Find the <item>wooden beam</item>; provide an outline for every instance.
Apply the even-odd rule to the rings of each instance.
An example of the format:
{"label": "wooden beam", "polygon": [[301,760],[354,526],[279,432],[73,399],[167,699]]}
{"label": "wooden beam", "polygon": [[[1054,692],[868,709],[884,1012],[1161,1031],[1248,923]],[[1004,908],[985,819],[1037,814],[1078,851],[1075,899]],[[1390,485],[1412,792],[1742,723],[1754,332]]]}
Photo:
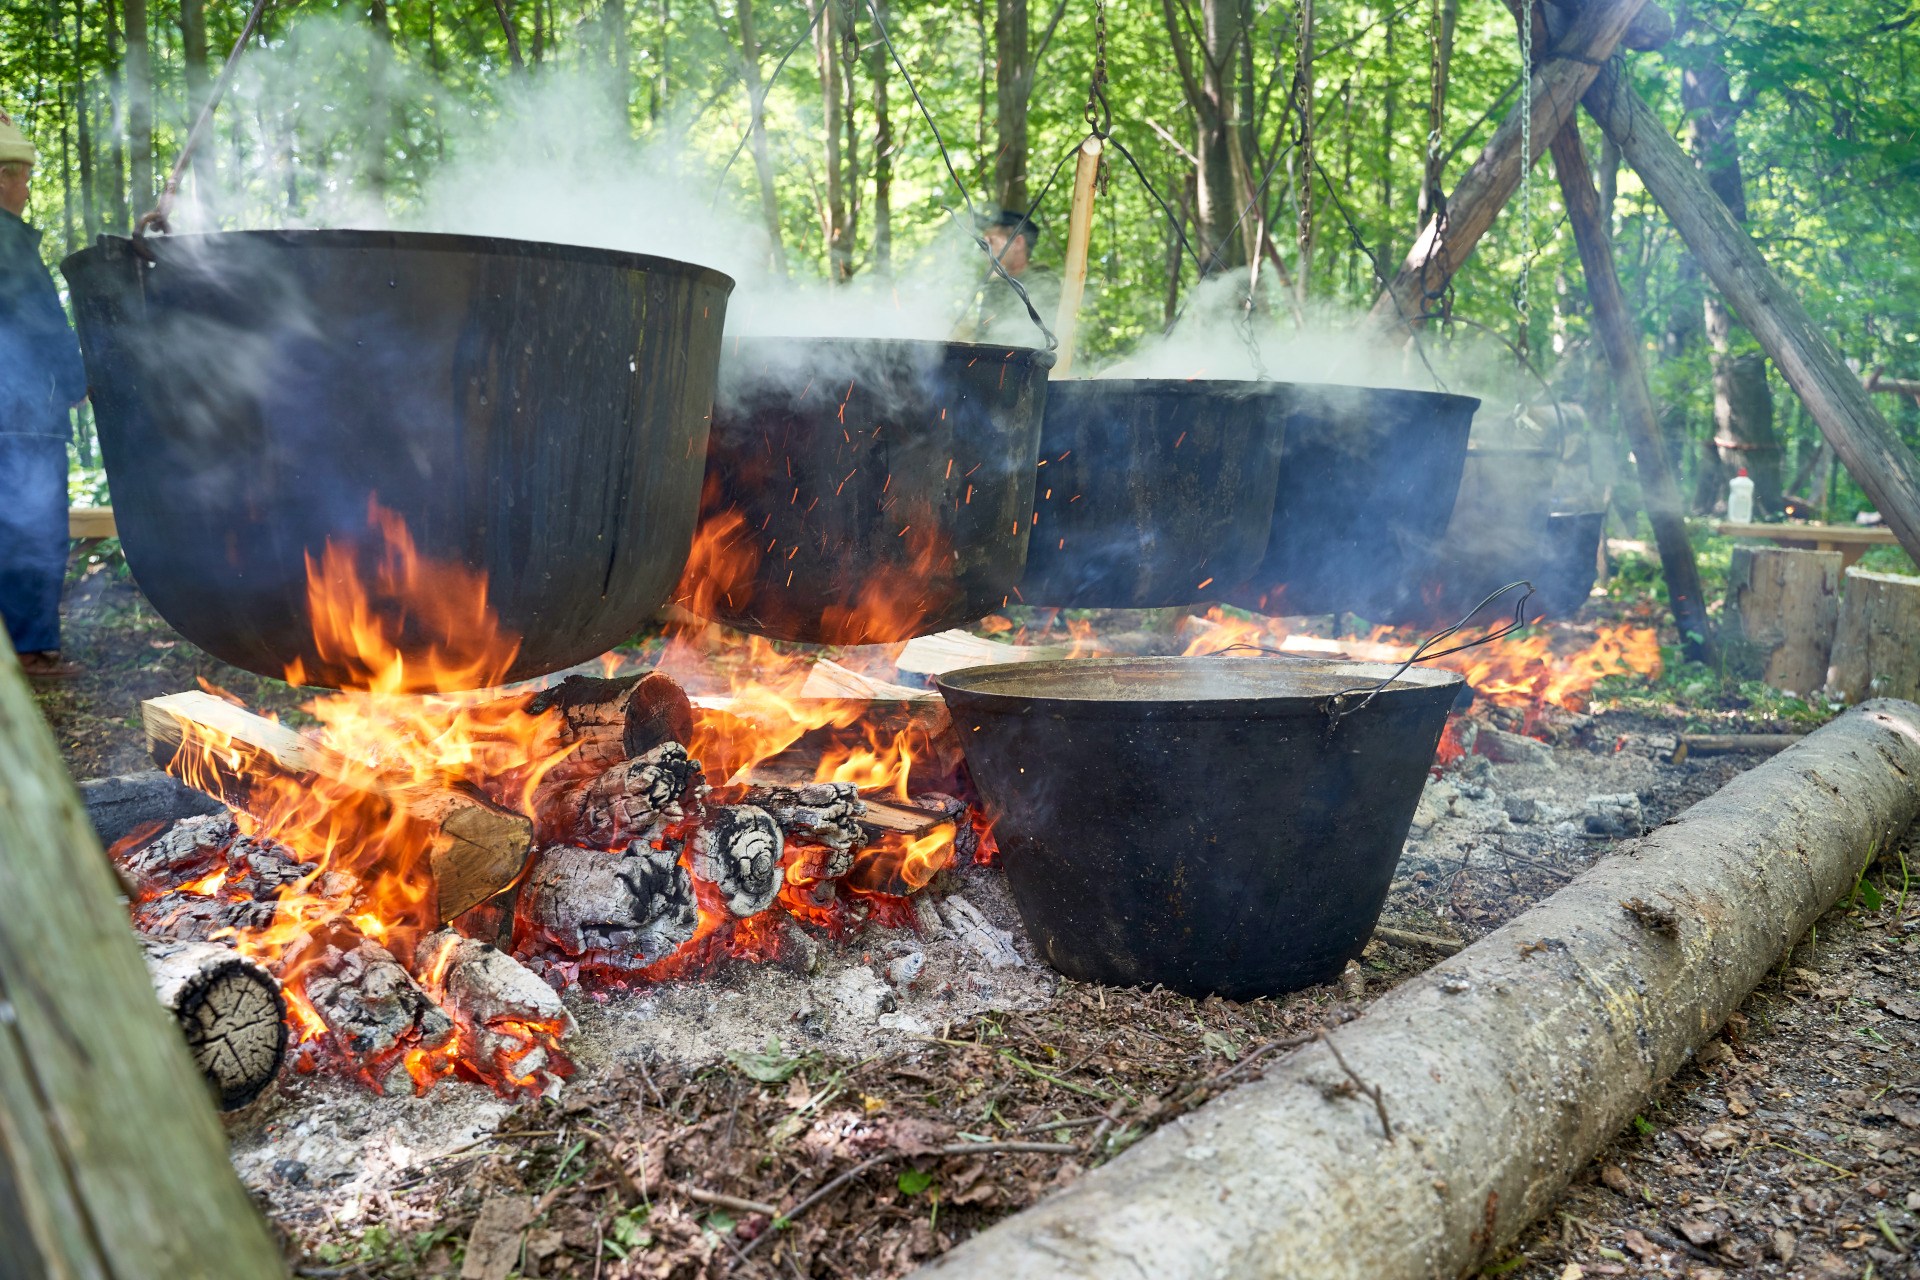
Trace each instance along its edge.
{"label": "wooden beam", "polygon": [[1887,378],[1875,371],[1867,381],[1866,386],[1869,391],[1888,393],[1920,398],[1920,380]]}
{"label": "wooden beam", "polygon": [[1640,341],[1619,278],[1612,248],[1608,212],[1603,210],[1575,118],[1568,118],[1550,143],[1558,180],[1568,212],[1594,312],[1594,326],[1614,373],[1614,387],[1622,423],[1633,451],[1642,488],[1644,505],[1654,530],[1673,613],[1686,655],[1692,660],[1712,663],[1715,631],[1706,611],[1703,587],[1671,466],[1667,459],[1654,402],[1640,354]]}
{"label": "wooden beam", "polygon": [[[1515,105],[1440,212],[1428,222],[1402,266],[1372,307],[1369,322],[1391,334],[1424,324],[1430,300],[1440,296],[1537,159],[1573,112],[1606,59],[1610,57],[1643,5],[1643,0],[1592,0],[1550,50],[1532,79],[1531,155],[1521,156],[1523,102]],[[1543,29],[1537,33],[1544,43],[1548,35]]]}
{"label": "wooden beam", "polygon": [[[249,749],[257,758],[289,774],[319,776],[367,790],[419,820],[426,834],[438,898],[438,918],[442,923],[510,887],[523,871],[533,843],[533,821],[470,792],[424,786],[409,780],[385,781],[357,768],[320,742],[217,697],[196,690],[142,702],[142,715],[153,757],[165,769],[185,743],[210,744],[219,752],[231,744]],[[245,777],[222,770],[221,781],[234,783],[233,794],[221,797],[243,809]]]}
{"label": "wooden beam", "polygon": [[158,1002],[114,879],[10,646],[0,635],[0,774],[7,795],[0,805],[0,899],[9,905],[0,938],[0,1095],[0,1227],[7,1274],[98,1280],[138,1276],[192,1276],[207,1280],[249,1280],[286,1274],[280,1252],[229,1162],[227,1142],[178,1027]]}
{"label": "wooden beam", "polygon": [[1853,478],[1866,491],[1910,555],[1920,560],[1920,463],[1874,407],[1869,394],[1795,296],[1768,266],[1763,256],[1659,118],[1613,68],[1597,75],[1582,100],[1675,226],[1700,265],[1801,398]]}

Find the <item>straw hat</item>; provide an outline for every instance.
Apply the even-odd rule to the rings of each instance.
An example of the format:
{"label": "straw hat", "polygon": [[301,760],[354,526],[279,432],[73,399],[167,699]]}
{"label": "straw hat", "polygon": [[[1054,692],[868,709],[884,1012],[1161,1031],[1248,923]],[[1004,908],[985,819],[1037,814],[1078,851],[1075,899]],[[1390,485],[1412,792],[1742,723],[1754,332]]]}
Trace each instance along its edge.
{"label": "straw hat", "polygon": [[37,151],[6,113],[0,111],[0,164],[18,163],[37,164]]}

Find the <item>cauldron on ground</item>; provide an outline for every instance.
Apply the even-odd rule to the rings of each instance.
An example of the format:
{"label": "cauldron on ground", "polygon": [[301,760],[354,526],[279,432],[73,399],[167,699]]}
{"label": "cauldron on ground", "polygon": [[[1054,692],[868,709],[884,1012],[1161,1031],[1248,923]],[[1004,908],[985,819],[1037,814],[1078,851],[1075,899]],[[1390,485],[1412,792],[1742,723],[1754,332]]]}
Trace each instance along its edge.
{"label": "cauldron on ground", "polygon": [[1020,597],[1026,604],[1063,607],[1146,608],[1189,604],[1212,598],[1256,569],[1266,548],[1280,470],[1287,403],[1293,390],[1284,384],[1211,380],[1107,379],[1053,382],[1048,389],[1034,504],[1035,518]]}
{"label": "cauldron on ground", "polygon": [[923,340],[744,338],[727,341],[708,455],[699,540],[681,593],[684,604],[700,615],[776,639],[828,644],[893,642],[945,630],[1015,601],[1033,522],[1032,502],[1050,353],[1030,349]]}
{"label": "cauldron on ground", "polygon": [[[665,601],[685,562],[695,518],[730,279],[700,266],[629,253],[489,238],[380,231],[245,231],[133,241],[109,237],[66,261],[119,528],[131,572],[160,615],[194,643],[229,663],[277,677],[297,660],[309,684],[357,683],[358,668],[316,648],[308,601],[308,567],[330,543],[376,561],[383,550],[369,523],[370,503],[397,514],[423,557],[486,574],[487,602],[520,649],[500,678],[530,678],[587,660],[631,635]],[[445,632],[446,601],[408,601],[379,620],[409,659],[462,643]]]}
{"label": "cauldron on ground", "polygon": [[1390,620],[1416,599],[1454,507],[1477,398],[1446,393],[1293,383],[1279,486],[1265,558],[1252,575],[1225,598],[1269,614],[1355,613],[1372,620]]}
{"label": "cauldron on ground", "polygon": [[987,804],[1017,907],[1038,950],[1055,968],[1076,979],[1122,985],[1162,984],[1186,994],[1251,999],[1332,980],[1364,946],[1378,917],[1461,677],[1443,670],[1317,659],[1123,658],[1021,663],[971,668],[938,677],[971,773]]}

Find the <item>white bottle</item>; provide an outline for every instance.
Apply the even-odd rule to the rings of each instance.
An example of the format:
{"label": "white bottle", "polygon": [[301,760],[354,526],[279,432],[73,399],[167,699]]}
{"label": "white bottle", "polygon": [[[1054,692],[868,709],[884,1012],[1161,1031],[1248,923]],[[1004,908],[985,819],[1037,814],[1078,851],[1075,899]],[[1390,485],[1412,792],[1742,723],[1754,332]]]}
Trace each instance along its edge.
{"label": "white bottle", "polygon": [[1753,503],[1754,483],[1743,467],[1729,483],[1727,507],[1727,520],[1731,523],[1751,523],[1753,516]]}

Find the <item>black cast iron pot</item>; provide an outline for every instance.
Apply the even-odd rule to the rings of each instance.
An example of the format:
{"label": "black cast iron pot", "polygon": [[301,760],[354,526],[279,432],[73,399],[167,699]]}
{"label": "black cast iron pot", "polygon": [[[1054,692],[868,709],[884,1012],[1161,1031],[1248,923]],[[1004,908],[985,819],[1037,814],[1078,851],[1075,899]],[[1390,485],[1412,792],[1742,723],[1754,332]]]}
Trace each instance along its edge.
{"label": "black cast iron pot", "polygon": [[776,639],[826,644],[890,643],[968,623],[1013,600],[1026,560],[1049,352],[1019,348],[920,340],[744,338],[727,340],[709,451],[699,540],[681,600],[700,615]]}
{"label": "black cast iron pot", "polygon": [[1332,980],[1363,947],[1377,920],[1461,676],[1434,668],[1409,668],[1368,703],[1330,724],[1334,695],[1377,685],[1398,669],[1389,665],[1313,659],[1123,658],[1010,664],[954,671],[938,679],[974,780],[985,800],[1018,909],[1036,946],[1052,965],[1073,978],[1119,985],[1162,984],[1187,994],[1251,999]]}
{"label": "black cast iron pot", "polygon": [[1063,607],[1142,608],[1182,605],[1212,599],[1256,569],[1267,544],[1280,468],[1286,409],[1291,389],[1282,384],[1209,380],[1113,379],[1054,382],[1048,391],[1034,506],[1036,514],[1020,596],[1026,604]]}
{"label": "black cast iron pot", "polygon": [[1418,598],[1436,545],[1445,533],[1460,483],[1471,422],[1480,402],[1477,398],[1446,393],[1293,383],[1283,462],[1269,541],[1262,564],[1228,599],[1273,615],[1353,612],[1372,620],[1391,620]]}
{"label": "black cast iron pot", "polygon": [[[636,254],[489,238],[377,231],[252,231],[148,240],[149,263],[128,239],[106,237],[66,262],[121,537],[131,571],[159,613],[191,641],[227,662],[274,677],[299,661],[308,684],[358,683],[360,667],[316,648],[308,605],[308,566],[330,542],[378,558],[370,502],[398,514],[423,555],[486,574],[488,603],[520,646],[503,678],[535,677],[591,658],[631,635],[667,597],[685,562],[694,524],[730,278],[699,266]],[[380,619],[409,657],[457,645],[422,601]]]}

